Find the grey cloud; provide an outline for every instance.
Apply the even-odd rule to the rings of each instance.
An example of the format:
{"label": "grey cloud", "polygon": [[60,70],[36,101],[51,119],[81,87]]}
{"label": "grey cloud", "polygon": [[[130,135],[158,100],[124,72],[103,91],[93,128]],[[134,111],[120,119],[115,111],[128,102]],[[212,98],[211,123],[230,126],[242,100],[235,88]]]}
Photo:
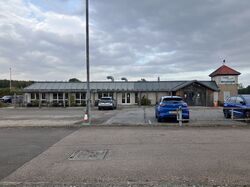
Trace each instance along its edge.
{"label": "grey cloud", "polygon": [[[142,0],[138,1],[130,0],[101,0],[99,1],[90,1],[90,32],[91,70],[93,74],[92,78],[99,80],[105,78],[105,74],[113,74],[117,77],[126,75],[129,79],[148,78],[161,76],[167,79],[179,74],[186,75],[186,79],[196,77],[200,79],[209,79],[207,72],[215,70],[221,65],[224,58],[227,60],[227,64],[240,71],[250,71],[249,61],[250,57],[250,25],[250,2],[246,0],[239,1],[231,0],[207,0],[203,1],[197,0]],[[83,30],[73,34],[62,34],[45,30],[36,30],[21,24],[11,24],[0,27],[0,57],[7,59],[27,74],[40,72],[50,79],[66,79],[70,76],[75,75],[84,80],[82,73],[84,66],[85,35]],[[56,13],[78,16],[84,23],[84,3],[78,1],[78,7],[53,9]],[[20,38],[2,37],[1,33],[6,35],[10,31],[21,36]],[[249,74],[244,76],[239,80],[249,85]],[[60,2],[43,1],[48,7]],[[66,1],[60,5],[66,7],[70,1]],[[43,79],[43,76],[36,75],[36,79]]]}

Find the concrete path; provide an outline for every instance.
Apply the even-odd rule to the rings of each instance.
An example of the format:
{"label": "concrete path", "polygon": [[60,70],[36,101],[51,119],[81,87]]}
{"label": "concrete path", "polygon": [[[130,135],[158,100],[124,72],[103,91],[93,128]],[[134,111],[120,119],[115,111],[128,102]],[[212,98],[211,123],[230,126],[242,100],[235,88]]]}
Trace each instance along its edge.
{"label": "concrete path", "polygon": [[[93,128],[89,127],[82,128],[66,137],[38,156],[1,181],[1,185],[23,185],[27,184],[30,185],[37,184],[42,185],[63,184],[81,186],[91,184],[94,186],[103,186],[113,184],[116,186],[132,186],[128,184],[144,184],[145,186],[170,185],[178,185],[182,184],[187,185],[250,185],[250,180],[249,176],[250,170],[250,139],[249,137],[250,129],[244,128],[185,128],[161,127],[97,127]],[[76,157],[84,160],[72,160],[74,153],[81,153],[84,155]]]}

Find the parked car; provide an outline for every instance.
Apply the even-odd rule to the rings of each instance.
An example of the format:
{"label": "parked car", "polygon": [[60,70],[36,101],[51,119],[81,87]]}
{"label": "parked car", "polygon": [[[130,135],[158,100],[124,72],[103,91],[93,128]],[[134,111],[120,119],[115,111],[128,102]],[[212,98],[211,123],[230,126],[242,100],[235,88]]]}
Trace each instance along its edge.
{"label": "parked car", "polygon": [[117,104],[116,100],[115,100],[111,97],[103,97],[99,100],[98,104],[98,108],[99,110],[104,109],[115,109],[117,108]]}
{"label": "parked car", "polygon": [[4,97],[0,98],[0,101],[4,103],[11,103],[13,98],[12,96],[2,96]]}
{"label": "parked car", "polygon": [[164,119],[177,119],[177,110],[180,109],[182,110],[182,118],[186,120],[188,123],[189,117],[189,109],[187,104],[181,97],[177,96],[163,96],[162,98],[161,96],[160,102],[156,104],[155,111],[155,117],[156,117],[158,122],[160,122]]}
{"label": "parked car", "polygon": [[250,118],[250,95],[236,95],[238,96],[229,97],[224,103],[223,111],[225,118],[231,118],[232,112],[232,108],[234,108],[233,113],[234,117],[241,118]]}

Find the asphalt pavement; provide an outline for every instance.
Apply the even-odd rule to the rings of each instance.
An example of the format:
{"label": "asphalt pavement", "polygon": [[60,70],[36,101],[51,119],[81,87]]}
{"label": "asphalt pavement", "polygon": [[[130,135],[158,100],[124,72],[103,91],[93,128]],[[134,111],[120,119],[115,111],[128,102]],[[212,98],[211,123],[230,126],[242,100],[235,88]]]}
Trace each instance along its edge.
{"label": "asphalt pavement", "polygon": [[26,185],[61,186],[65,184],[69,186],[110,186],[171,186],[175,185],[190,186],[210,186],[217,185],[221,186],[250,185],[250,180],[249,176],[250,170],[250,147],[249,128],[187,128],[165,127],[123,127],[84,127],[71,134],[52,146],[44,152],[25,164],[14,172],[2,180],[0,185],[17,185],[21,186]]}
{"label": "asphalt pavement", "polygon": [[[28,127],[26,126],[36,127],[40,126],[41,127],[47,126],[48,127],[58,127],[79,126],[83,121],[83,119],[85,108],[81,107],[77,108],[61,108],[56,108],[14,108],[0,109],[0,127]],[[123,107],[119,106],[117,110],[103,110],[99,111],[96,107],[91,108],[92,124],[95,125],[115,126],[128,125],[132,126],[141,125],[145,126],[152,125],[169,125],[178,126],[178,123],[175,121],[166,121],[162,123],[158,123],[155,117],[154,107],[133,106],[129,107]],[[183,125],[190,126],[220,126],[247,125],[247,123],[242,122],[234,120],[224,118],[222,108],[206,107],[190,107],[190,122]]]}
{"label": "asphalt pavement", "polygon": [[76,130],[72,128],[1,128],[0,131],[0,180],[7,176],[25,163],[29,161],[46,150],[52,145],[64,137]]}

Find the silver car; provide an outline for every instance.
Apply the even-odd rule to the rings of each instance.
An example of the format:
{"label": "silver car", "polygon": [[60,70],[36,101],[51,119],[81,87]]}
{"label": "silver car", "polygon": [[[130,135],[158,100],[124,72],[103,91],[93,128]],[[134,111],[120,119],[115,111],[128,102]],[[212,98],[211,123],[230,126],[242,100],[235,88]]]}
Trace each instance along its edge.
{"label": "silver car", "polygon": [[99,110],[104,109],[111,109],[113,110],[117,108],[117,104],[116,100],[115,100],[111,97],[103,97],[99,100],[98,104],[98,108]]}

